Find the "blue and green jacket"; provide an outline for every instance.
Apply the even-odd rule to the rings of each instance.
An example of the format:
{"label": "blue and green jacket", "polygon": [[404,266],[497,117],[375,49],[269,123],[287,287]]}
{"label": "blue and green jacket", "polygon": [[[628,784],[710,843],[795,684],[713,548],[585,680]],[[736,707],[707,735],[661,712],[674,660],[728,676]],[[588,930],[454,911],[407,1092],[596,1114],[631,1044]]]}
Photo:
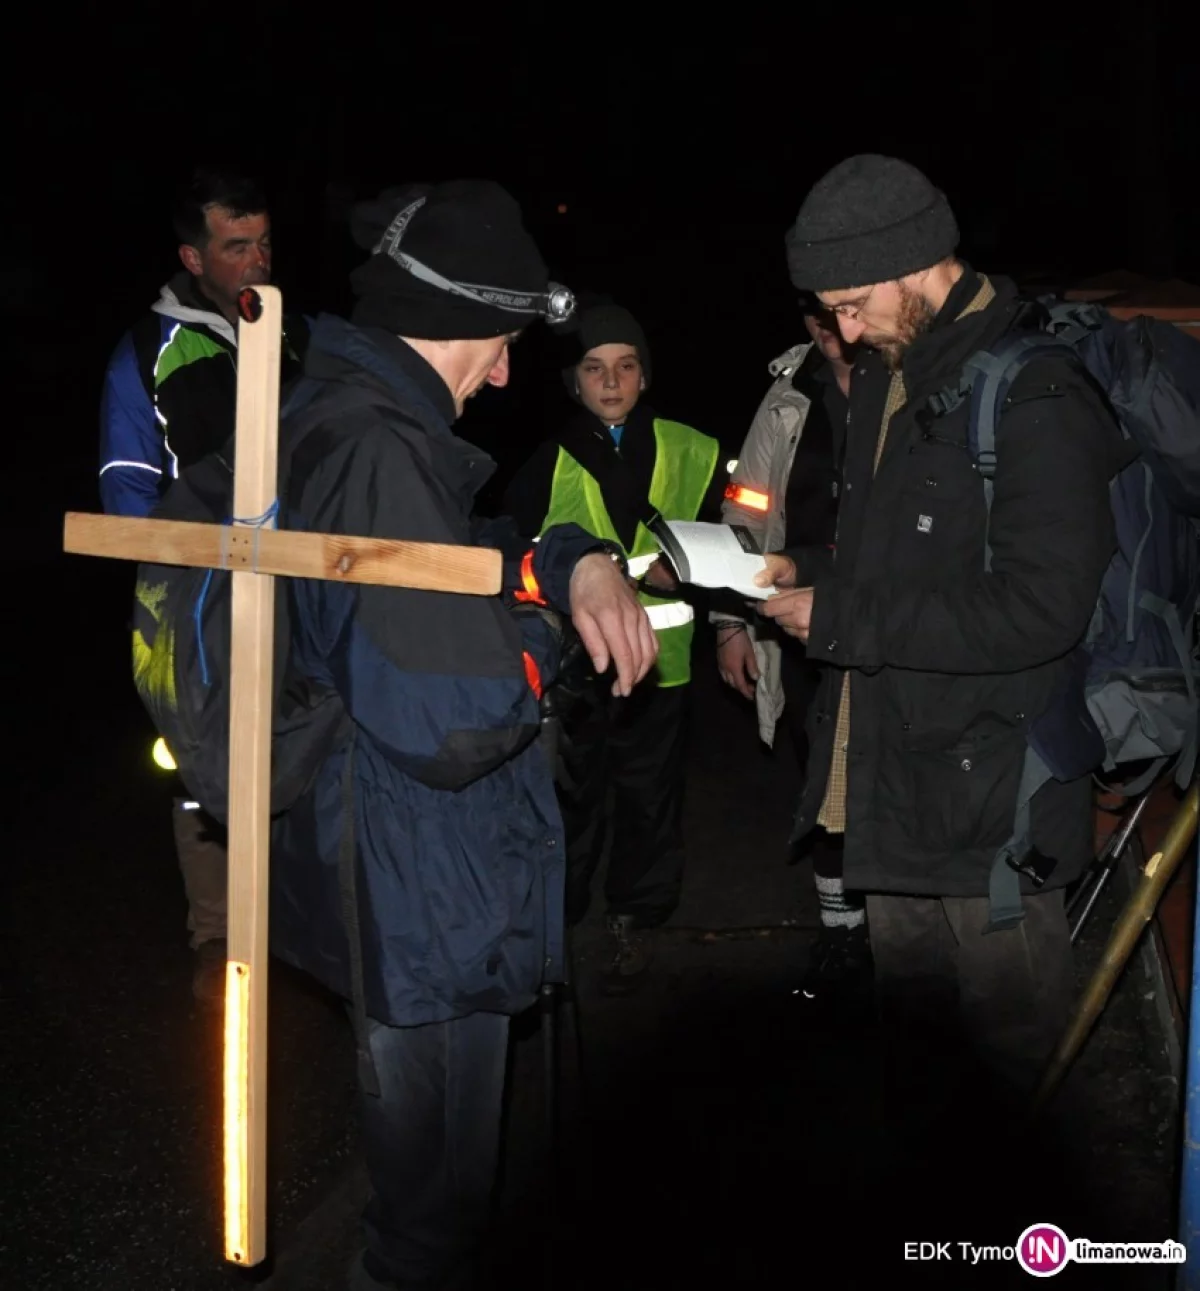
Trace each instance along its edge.
{"label": "blue and green jacket", "polygon": [[[147,516],[181,470],[225,444],[234,431],[236,408],[236,330],[199,290],[192,276],[183,271],[163,287],[149,314],[122,337],[109,361],[105,374],[100,414],[100,496],[106,513],[135,516]],[[287,319],[282,374],[285,385],[298,372],[308,329],[303,318]]]}

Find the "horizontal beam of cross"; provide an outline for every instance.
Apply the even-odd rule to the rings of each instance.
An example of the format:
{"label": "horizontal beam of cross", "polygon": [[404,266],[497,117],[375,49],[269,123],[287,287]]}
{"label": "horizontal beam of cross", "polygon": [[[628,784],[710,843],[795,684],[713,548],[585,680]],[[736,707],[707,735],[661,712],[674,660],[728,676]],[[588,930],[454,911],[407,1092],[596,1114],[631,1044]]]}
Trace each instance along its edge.
{"label": "horizontal beam of cross", "polygon": [[182,565],[487,596],[500,593],[502,580],[502,553],[493,549],[324,534],[255,527],[67,513],[64,528],[64,550],[71,553],[120,558],[164,565]]}

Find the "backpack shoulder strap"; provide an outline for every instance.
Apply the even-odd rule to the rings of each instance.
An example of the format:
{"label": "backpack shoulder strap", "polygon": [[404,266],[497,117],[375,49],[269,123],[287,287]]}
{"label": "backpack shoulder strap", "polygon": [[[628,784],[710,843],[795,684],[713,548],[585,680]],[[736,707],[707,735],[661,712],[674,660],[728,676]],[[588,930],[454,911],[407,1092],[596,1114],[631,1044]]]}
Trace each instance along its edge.
{"label": "backpack shoulder strap", "polygon": [[583,418],[573,418],[566,423],[557,437],[560,446],[596,479],[615,525],[622,529],[621,518],[633,521],[634,531],[638,522],[648,526],[658,513],[649,498],[650,474],[640,481],[628,460],[615,451],[612,443],[594,431]]}
{"label": "backpack shoulder strap", "polygon": [[132,327],[130,334],[138,372],[148,399],[153,407],[155,403],[155,370],[163,341],[162,316],[152,313],[148,313]]}
{"label": "backpack shoulder strap", "polygon": [[1009,334],[990,349],[978,352],[967,361],[963,371],[969,383],[971,402],[968,426],[968,446],[977,468],[984,478],[990,480],[995,474],[995,443],[1001,405],[1019,374],[1031,360],[1046,354],[1073,355],[1074,351],[1067,342],[1039,331],[1033,334]]}
{"label": "backpack shoulder strap", "polygon": [[[967,449],[983,482],[987,516],[984,539],[984,566],[989,572],[993,561],[989,535],[996,463],[996,438],[1002,406],[1015,380],[1031,361],[1049,354],[1083,366],[1075,346],[1088,333],[1102,325],[1101,314],[1093,308],[1046,300],[1038,302],[1042,311],[1036,327],[1018,325],[995,344],[968,359],[957,385],[940,390],[928,404],[934,416],[940,416],[968,401]],[[1020,880],[1024,874],[1037,889],[1045,882],[1056,862],[1039,853],[1032,840],[1031,806],[1036,793],[1054,776],[1032,741],[1027,748],[1018,792],[1012,837],[997,851],[989,876],[989,920],[986,933],[1015,927],[1024,917]]]}
{"label": "backpack shoulder strap", "polygon": [[[927,401],[928,414],[935,418],[945,415],[969,401],[966,448],[982,479],[989,524],[993,498],[996,461],[996,438],[1001,406],[1012,385],[1027,364],[1041,355],[1052,354],[1078,361],[1072,344],[1061,336],[1040,329],[1035,331],[1020,330],[1010,331],[991,347],[977,352],[966,361],[957,384],[944,387]],[[984,560],[985,570],[991,570],[992,552],[985,527]]]}

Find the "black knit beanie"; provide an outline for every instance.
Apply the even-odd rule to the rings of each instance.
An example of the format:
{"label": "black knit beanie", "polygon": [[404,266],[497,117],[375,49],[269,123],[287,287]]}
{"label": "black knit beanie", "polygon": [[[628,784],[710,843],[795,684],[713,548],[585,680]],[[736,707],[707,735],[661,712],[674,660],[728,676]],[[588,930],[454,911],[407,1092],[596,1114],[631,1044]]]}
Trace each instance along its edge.
{"label": "black knit beanie", "polygon": [[[356,301],[351,321],[419,339],[482,339],[516,331],[546,314],[547,268],[512,196],[494,182],[465,180],[388,189],[376,199],[355,205],[351,215],[351,230],[356,243],[372,254],[350,277]],[[443,282],[430,281],[428,270]]]}
{"label": "black knit beanie", "polygon": [[848,158],[826,174],[807,194],[795,223],[786,236],[788,266],[793,285],[808,292],[844,290],[895,280],[937,264],[953,253],[958,243],[958,227],[946,198],[918,169],[899,159],[869,154]]}
{"label": "black knit beanie", "polygon": [[605,344],[629,344],[638,350],[645,387],[649,387],[651,376],[650,354],[644,331],[632,314],[626,309],[609,301],[583,307],[562,334],[568,349],[570,362],[563,372],[563,378],[569,392],[574,396],[576,381],[575,369],[589,351]]}

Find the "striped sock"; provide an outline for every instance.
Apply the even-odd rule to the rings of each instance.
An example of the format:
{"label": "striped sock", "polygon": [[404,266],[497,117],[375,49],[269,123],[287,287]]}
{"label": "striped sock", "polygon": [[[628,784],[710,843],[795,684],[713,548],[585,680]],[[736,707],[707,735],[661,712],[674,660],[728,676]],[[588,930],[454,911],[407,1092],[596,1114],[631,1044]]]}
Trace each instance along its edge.
{"label": "striped sock", "polygon": [[815,880],[818,896],[821,923],[826,928],[857,928],[865,923],[865,907],[857,900],[847,898],[842,878],[816,875]]}

